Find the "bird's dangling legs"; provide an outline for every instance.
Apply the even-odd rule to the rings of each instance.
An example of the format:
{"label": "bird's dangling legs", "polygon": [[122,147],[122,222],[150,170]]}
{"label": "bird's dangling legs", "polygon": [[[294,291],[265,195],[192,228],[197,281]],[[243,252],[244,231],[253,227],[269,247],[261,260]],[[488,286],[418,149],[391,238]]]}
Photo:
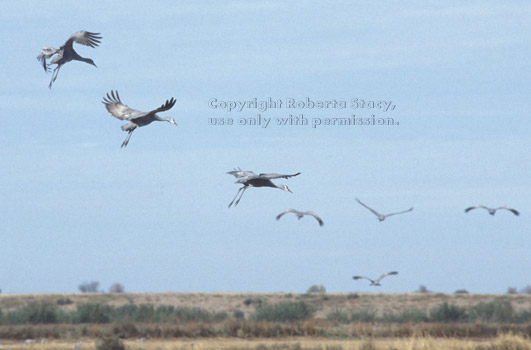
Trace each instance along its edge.
{"label": "bird's dangling legs", "polygon": [[248,187],[249,186],[244,186],[240,196],[236,202],[235,201],[235,206],[238,205],[238,204],[240,201],[244,193]]}
{"label": "bird's dangling legs", "polygon": [[49,88],[51,89],[53,83],[56,79],[60,68],[61,66],[62,65],[58,65],[54,70],[52,74],[52,78],[49,84]]}
{"label": "bird's dangling legs", "polygon": [[133,128],[133,130],[129,130],[128,134],[126,138],[123,142],[121,146],[121,148],[126,147],[128,143],[131,136],[134,130]]}
{"label": "bird's dangling legs", "polygon": [[[244,190],[244,192],[247,187],[248,186],[242,186],[244,187],[239,188],[236,194],[236,195],[232,201],[230,202],[228,207],[230,208],[238,196],[238,195],[240,192],[240,191]],[[240,198],[241,200],[241,195],[239,200],[235,203],[235,207],[239,202]],[[243,191],[242,194],[243,196]]]}

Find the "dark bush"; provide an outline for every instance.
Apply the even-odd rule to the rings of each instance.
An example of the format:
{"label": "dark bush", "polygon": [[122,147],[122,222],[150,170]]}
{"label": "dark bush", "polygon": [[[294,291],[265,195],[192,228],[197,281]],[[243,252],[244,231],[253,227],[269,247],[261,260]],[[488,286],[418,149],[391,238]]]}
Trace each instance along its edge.
{"label": "dark bush", "polygon": [[32,303],[8,313],[4,322],[6,324],[37,324],[56,323],[59,317],[58,315],[59,311],[56,305],[42,302],[43,303]]}
{"label": "dark bush", "polygon": [[69,298],[59,298],[61,299],[57,299],[56,303],[58,304],[56,305],[69,305],[73,303],[73,301]]}
{"label": "dark bush", "polygon": [[465,309],[454,305],[450,305],[446,302],[445,302],[439,306],[434,308],[430,311],[429,316],[430,321],[443,322],[459,322],[466,321],[467,317],[467,313]]}
{"label": "dark bush", "polygon": [[307,293],[326,293],[326,288],[322,285],[313,285],[308,288]]}
{"label": "dark bush", "polygon": [[108,305],[96,304],[92,304],[82,304],[78,305],[76,312],[74,314],[74,323],[109,323],[111,320],[111,314],[112,308]]}
{"label": "dark bush", "polygon": [[233,318],[238,319],[244,319],[245,317],[245,316],[244,312],[238,309],[236,310],[234,310],[233,314]]}
{"label": "dark bush", "polygon": [[122,284],[118,283],[114,283],[113,286],[112,284],[109,290],[109,293],[121,293],[125,292],[125,288]]}
{"label": "dark bush", "polygon": [[514,311],[510,302],[506,297],[498,297],[492,301],[485,303],[481,302],[473,306],[470,311],[471,318],[474,320],[479,320],[485,322],[499,322],[497,323],[512,322],[514,319]]}
{"label": "dark bush", "polygon": [[377,320],[376,315],[377,314],[368,310],[360,310],[362,311],[352,312],[350,315],[350,321],[353,322],[374,322]]}
{"label": "dark bush", "polygon": [[425,312],[413,309],[411,310],[405,310],[397,314],[393,313],[385,313],[382,318],[382,321],[386,322],[395,323],[418,322],[425,322],[429,321],[429,317]]}
{"label": "dark bush", "polygon": [[98,292],[99,282],[95,281],[90,281],[92,282],[84,282],[78,286],[78,289],[83,293],[94,293]]}
{"label": "dark bush", "polygon": [[327,319],[331,321],[334,321],[341,324],[346,324],[350,323],[350,320],[347,313],[337,309],[327,314]]}
{"label": "dark bush", "polygon": [[313,310],[307,304],[302,301],[298,302],[281,302],[274,305],[267,305],[259,307],[253,315],[252,318],[255,320],[262,320],[276,322],[283,322],[290,321],[303,320],[309,318],[313,315]]}

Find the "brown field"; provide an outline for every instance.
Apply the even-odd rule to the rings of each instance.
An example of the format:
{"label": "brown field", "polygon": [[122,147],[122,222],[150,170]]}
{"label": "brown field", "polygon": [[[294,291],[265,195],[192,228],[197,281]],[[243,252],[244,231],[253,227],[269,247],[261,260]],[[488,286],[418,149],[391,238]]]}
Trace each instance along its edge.
{"label": "brown field", "polygon": [[[147,340],[140,344],[138,340],[128,340],[124,341],[126,348],[132,350],[531,350],[531,341],[525,338],[508,334],[489,340],[466,340],[446,338],[414,337],[395,339],[379,339],[337,340],[322,338],[291,338],[279,340],[261,339],[228,339],[224,338],[214,339]],[[18,350],[22,349],[49,350],[61,350],[72,349],[74,342],[50,340],[43,344],[38,344],[25,345],[21,342],[0,342],[4,349]],[[83,339],[82,349],[95,350],[95,342],[90,339]]]}

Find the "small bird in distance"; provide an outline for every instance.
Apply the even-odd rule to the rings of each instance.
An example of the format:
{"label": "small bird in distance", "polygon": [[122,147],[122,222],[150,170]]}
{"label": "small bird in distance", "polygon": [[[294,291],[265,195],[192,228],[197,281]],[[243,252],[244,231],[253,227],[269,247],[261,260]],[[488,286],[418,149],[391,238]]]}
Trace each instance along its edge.
{"label": "small bird in distance", "polygon": [[469,207],[465,209],[465,213],[467,213],[472,210],[479,208],[485,209],[487,210],[489,214],[494,216],[497,210],[507,210],[513,213],[514,215],[519,216],[520,214],[518,211],[512,208],[506,207],[508,206],[503,206],[496,208],[490,208],[482,205],[479,205],[475,206]]}
{"label": "small bird in distance", "polygon": [[[94,33],[86,31],[79,31],[75,33],[58,49],[54,47],[44,47],[36,58],[43,63],[42,64],[45,72],[49,72],[51,68],[49,67],[53,64],[57,65],[52,74],[52,78],[48,87],[51,89],[53,83],[56,79],[62,65],[73,60],[81,61],[97,67],[91,58],[85,58],[79,55],[73,48],[73,42],[94,48],[100,44],[102,37],[97,35],[101,33]],[[55,55],[56,55],[49,64],[45,60],[50,58]]]}
{"label": "small bird in distance", "polygon": [[369,207],[363,203],[357,198],[356,197],[356,201],[369,210],[375,215],[376,215],[378,219],[380,222],[385,220],[385,218],[386,218],[393,215],[401,214],[409,212],[413,210],[413,206],[409,209],[404,211],[386,214],[384,215],[379,213],[375,210]]}
{"label": "small bird in distance", "polygon": [[300,220],[304,215],[312,216],[317,220],[320,226],[322,226],[325,224],[324,223],[320,217],[313,212],[311,211],[305,211],[305,212],[294,210],[296,209],[289,209],[279,214],[276,218],[276,220],[279,220],[284,214],[289,213],[294,213],[297,217]]}
{"label": "small bird in distance", "polygon": [[370,278],[363,276],[353,276],[354,281],[355,280],[362,279],[366,279],[370,281],[371,282],[370,286],[381,286],[380,281],[385,277],[391,275],[396,275],[399,273],[396,271],[390,271],[392,272],[388,272],[381,275],[378,279],[374,280]]}
{"label": "small bird in distance", "polygon": [[135,110],[122,103],[118,94],[118,91],[115,92],[111,90],[111,94],[107,93],[107,96],[103,98],[102,104],[103,103],[110,114],[121,120],[130,122],[121,126],[122,130],[129,132],[121,147],[126,147],[133,132],[136,128],[148,125],[154,121],[164,121],[169,122],[177,126],[177,124],[173,118],[164,117],[160,117],[155,113],[166,111],[170,109],[175,105],[176,101],[173,97],[164,104],[156,109],[146,112]]}

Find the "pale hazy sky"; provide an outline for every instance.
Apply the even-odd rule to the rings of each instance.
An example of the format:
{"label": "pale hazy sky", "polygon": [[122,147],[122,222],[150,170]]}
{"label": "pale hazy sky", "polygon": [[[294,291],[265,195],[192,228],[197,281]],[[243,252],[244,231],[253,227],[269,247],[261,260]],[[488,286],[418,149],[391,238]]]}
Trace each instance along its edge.
{"label": "pale hazy sky", "polygon": [[[531,283],[531,131],[530,110],[531,4],[527,1],[376,2],[252,1],[116,1],[1,1],[0,6],[0,31],[2,38],[0,81],[0,192],[0,287],[3,293],[75,292],[82,281],[98,281],[105,291],[116,281],[132,292],[278,292],[304,292],[313,284],[323,284],[329,292],[412,292],[422,285],[439,292],[505,293],[508,287],[521,288]],[[119,127],[124,123],[109,115],[100,100],[112,89],[118,90],[123,102],[136,109],[151,110],[175,96],[176,106],[160,115],[174,117],[180,126],[157,122],[135,131],[127,148],[119,148],[126,135]],[[98,67],[74,61],[63,66],[51,91],[47,87],[50,77],[35,58],[43,46],[60,46],[77,30],[99,32],[104,38],[97,49],[75,44],[78,54],[92,58]],[[257,172],[299,173],[298,177],[274,182],[288,185],[293,193],[272,189],[248,189],[237,207],[226,208],[239,187],[226,172],[236,167]],[[312,126],[312,121],[353,116],[394,118],[398,126]],[[284,107],[262,111],[252,107],[237,111],[209,107],[209,101],[247,101],[281,99]],[[308,98],[313,101],[345,101],[347,108],[287,108],[287,100],[303,101]],[[522,212],[519,218],[504,210],[493,217],[479,210],[464,214],[464,208],[475,204],[512,206]],[[276,222],[275,215],[289,208],[317,211],[326,224],[320,228],[313,219],[287,216]],[[384,213],[415,207],[412,212],[380,221],[355,201],[356,197]],[[355,273],[374,277],[391,270],[400,271],[376,288],[351,278]],[[392,102],[394,110],[351,108],[354,99]],[[276,119],[302,114],[310,125],[276,125]],[[267,127],[238,124],[259,116],[271,119]],[[235,125],[210,125],[209,118],[233,118]]]}

